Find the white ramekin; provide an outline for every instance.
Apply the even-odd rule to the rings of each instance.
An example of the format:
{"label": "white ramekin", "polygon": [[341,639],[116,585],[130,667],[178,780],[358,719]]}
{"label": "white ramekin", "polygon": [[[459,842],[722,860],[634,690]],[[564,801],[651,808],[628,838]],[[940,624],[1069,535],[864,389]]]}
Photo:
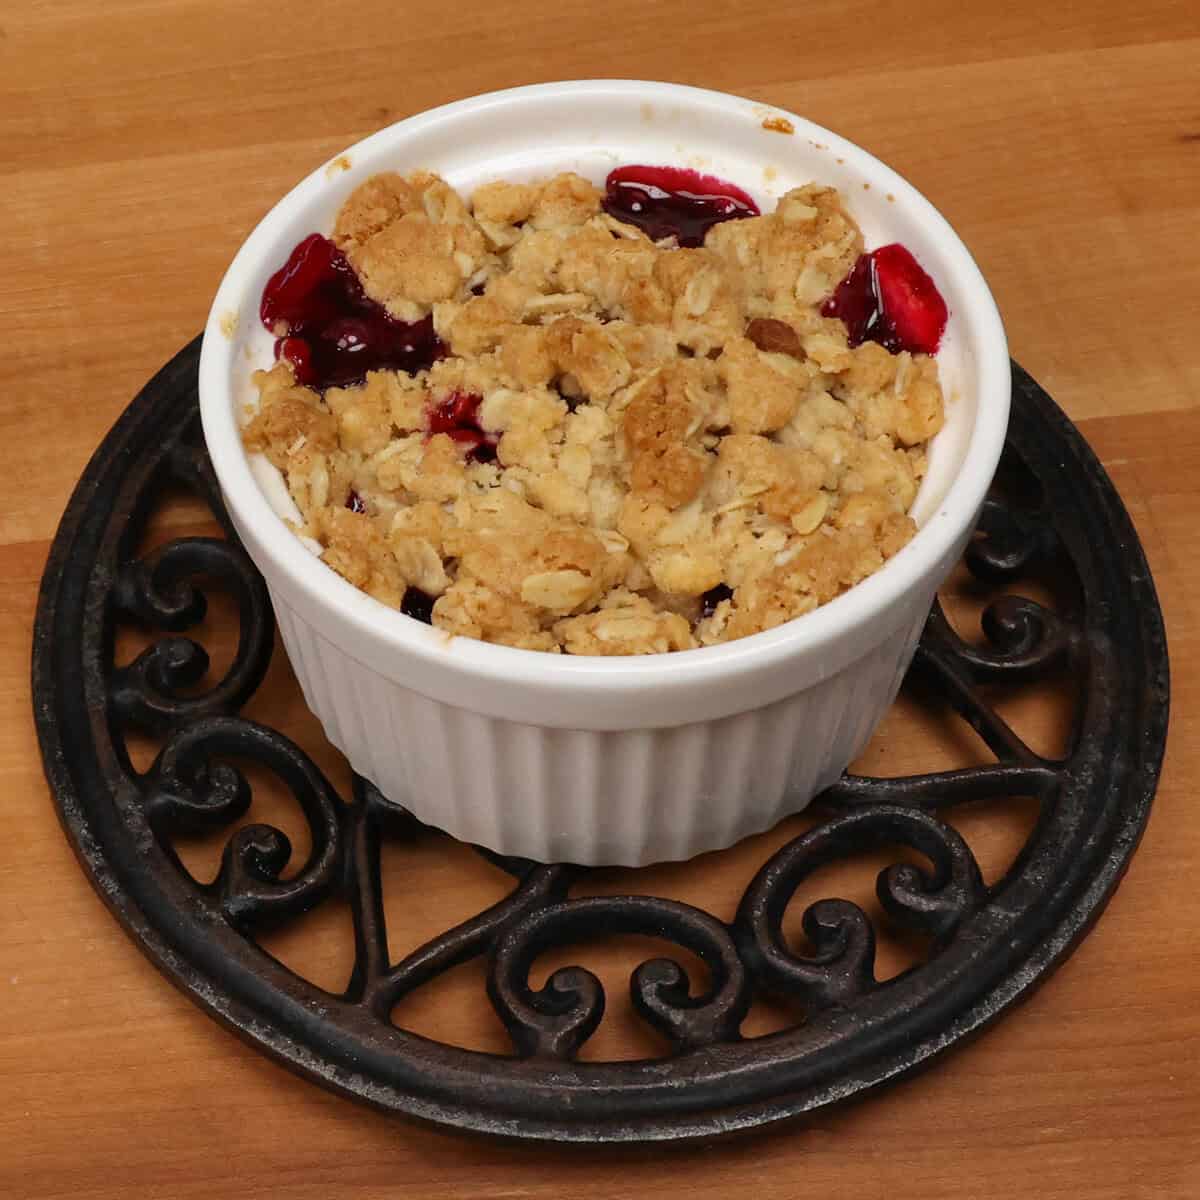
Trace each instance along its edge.
{"label": "white ramekin", "polygon": [[[241,248],[220,285],[206,329],[198,383],[205,437],[231,518],[270,590],[282,638],[308,704],[355,769],[426,822],[502,853],[591,864],[639,865],[725,847],[801,808],[858,754],[896,694],[935,592],[965,546],[1003,446],[1011,395],[1004,328],[982,275],[952,228],[914,188],[863,150],[792,114],[728,95],[669,84],[631,81],[577,81],[513,89],[458,102],[400,122],[366,139],[313,172],[269,212]],[[339,577],[297,539],[282,521],[291,503],[274,469],[248,460],[239,437],[239,412],[252,397],[250,372],[271,360],[271,341],[256,317],[263,286],[301,236],[330,229],[338,206],[355,186],[380,169],[432,169],[465,193],[486,179],[539,177],[570,168],[600,182],[613,165],[636,162],[693,165],[740,184],[768,210],[787,189],[812,180],[840,187],[870,246],[900,240],[923,262],[947,300],[950,318],[939,359],[948,412],[913,512],[920,531],[884,568],[829,604],[782,627],[728,644],[667,655],[620,658],[554,656],[447,636],[380,604]],[[763,127],[770,116],[791,121],[792,135]]]}

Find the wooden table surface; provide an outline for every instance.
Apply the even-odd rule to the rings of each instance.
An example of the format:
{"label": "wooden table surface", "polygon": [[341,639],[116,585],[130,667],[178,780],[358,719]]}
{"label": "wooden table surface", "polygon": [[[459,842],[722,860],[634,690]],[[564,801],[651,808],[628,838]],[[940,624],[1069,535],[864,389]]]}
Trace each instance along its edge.
{"label": "wooden table surface", "polygon": [[[1200,918],[1200,825],[1193,782],[1200,768],[1197,525],[1200,520],[1200,339],[1195,335],[1200,268],[1200,9],[1182,0],[893,4],[578,1],[277,6],[213,0],[74,0],[37,4],[0,3],[0,161],[5,285],[0,291],[0,798],[0,1194],[6,1197],[118,1197],[647,1196],[675,1188],[697,1197],[919,1194],[932,1200],[1026,1197],[1122,1200],[1200,1196],[1200,970],[1193,943]],[[492,1145],[385,1118],[298,1080],[226,1034],[153,971],[93,894],[59,830],[41,771],[30,713],[28,667],[35,592],[57,519],[89,454],[142,382],[200,328],[224,265],[268,206],[311,167],[378,127],[433,105],[494,87],[591,75],[672,79],[738,92],[805,114],[879,153],[922,189],[959,229],[994,287],[1016,356],[1076,418],[1125,497],[1150,557],[1172,643],[1174,698],[1169,753],[1149,831],[1124,885],[1094,933],[1033,1000],[926,1074],[812,1125],[730,1144],[644,1152]],[[498,894],[494,874],[436,842],[387,867],[417,883],[392,915],[395,939],[411,944]],[[397,1014],[410,1027],[496,1050],[504,1047],[468,967]],[[314,916],[269,947],[290,965],[336,987],[349,966],[344,915]],[[717,859],[701,884],[677,867],[642,876],[638,885],[728,910],[763,851],[763,841]],[[620,996],[640,948],[586,951],[616,1000],[591,1052],[629,1056],[643,1049]],[[936,728],[902,706],[869,753],[914,765],[951,752]],[[987,871],[1001,870],[1023,838],[1030,814],[998,808],[976,817],[969,832]],[[263,702],[337,771],[278,654]],[[1018,715],[1035,741],[1055,724],[1048,700]],[[204,843],[188,850],[200,870],[214,851]],[[884,965],[898,970],[901,950],[885,948]],[[871,874],[844,881],[854,896]]]}

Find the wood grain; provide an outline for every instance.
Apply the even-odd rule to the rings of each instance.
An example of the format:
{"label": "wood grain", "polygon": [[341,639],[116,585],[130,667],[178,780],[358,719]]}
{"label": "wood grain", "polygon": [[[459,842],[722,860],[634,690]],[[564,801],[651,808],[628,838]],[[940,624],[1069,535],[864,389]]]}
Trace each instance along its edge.
{"label": "wood grain", "polygon": [[[0,207],[5,233],[0,374],[0,930],[0,1195],[31,1198],[200,1197],[641,1197],[676,1187],[697,1197],[921,1194],[931,1200],[989,1200],[1020,1195],[1056,1200],[1176,1200],[1200,1194],[1200,976],[1193,950],[1200,846],[1193,782],[1200,767],[1200,634],[1196,525],[1200,518],[1200,348],[1193,329],[1200,286],[1200,9],[1174,0],[966,5],[947,0],[785,4],[621,0],[518,4],[508,0],[278,7],[221,0],[75,0],[25,5],[0,2]],[[41,774],[27,693],[30,631],[41,567],[60,512],[90,452],[143,381],[201,326],[222,267],[269,204],[317,163],[371,130],[434,104],[491,88],[579,75],[663,78],[737,91],[806,114],[876,151],[916,183],[960,229],[998,295],[1016,356],[1075,416],[1119,486],[1147,547],[1168,623],[1175,681],[1171,744],[1152,824],[1126,881],[1096,931],[1032,1002],[922,1077],[815,1125],[726,1145],[646,1152],[492,1145],[393,1121],[302,1084],[225,1034],[153,972],[93,895],[59,831]],[[391,853],[394,937],[407,945],[499,893],[500,880],[463,853],[436,846]],[[413,1028],[501,1050],[501,1036],[465,966],[396,1014]],[[346,914],[330,908],[277,936],[271,951],[332,987],[348,972]],[[638,885],[728,911],[764,845],[792,826],[714,860],[702,881],[682,868],[660,868]],[[900,707],[866,756],[892,769],[975,752],[936,723]],[[990,872],[1009,862],[1032,816],[1018,806],[977,813],[968,834]],[[280,656],[258,705],[277,713],[336,770]],[[655,1049],[618,1010],[589,1051],[622,1057]],[[588,962],[619,997],[635,948],[598,949]],[[1057,716],[1049,699],[1013,716],[1033,737],[1052,737]],[[866,896],[867,869],[834,880],[850,897]],[[212,863],[214,847],[198,843],[185,851],[197,871]],[[900,970],[910,950],[886,945],[883,967]],[[765,1010],[752,1017],[761,1032],[787,1016]],[[624,886],[615,872],[598,889]]]}

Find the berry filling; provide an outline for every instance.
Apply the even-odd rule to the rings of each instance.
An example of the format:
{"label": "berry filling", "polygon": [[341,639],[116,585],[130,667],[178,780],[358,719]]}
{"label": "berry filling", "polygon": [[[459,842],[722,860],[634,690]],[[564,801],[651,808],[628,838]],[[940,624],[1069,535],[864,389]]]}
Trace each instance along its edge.
{"label": "berry filling", "polygon": [[276,336],[275,357],[291,363],[298,382],[322,391],[331,386],[347,386],[362,382],[369,370],[393,368],[415,373],[443,356],[445,348],[434,331],[431,316],[412,324],[392,318],[381,305],[367,297],[349,262],[333,242],[317,233],[304,238],[293,250],[284,266],[271,277],[263,292],[259,314],[264,326]]}
{"label": "berry filling", "polygon": [[484,431],[478,423],[478,411],[483,399],[479,395],[455,391],[429,409],[428,426],[430,435],[444,433],[465,449],[468,460],[478,462],[490,462],[495,460],[498,435]]}
{"label": "berry filling", "polygon": [[410,617],[427,624],[432,624],[432,611],[435,601],[434,597],[415,587],[410,586],[405,591],[401,604],[401,612]]}
{"label": "berry filling", "polygon": [[891,244],[862,255],[850,273],[822,305],[821,315],[840,318],[846,324],[850,346],[855,347],[866,341],[878,342],[891,352],[936,353],[947,321],[947,307],[934,282],[904,246]]}
{"label": "berry filling", "polygon": [[365,503],[357,491],[350,489],[345,503],[345,507],[355,514],[361,514],[366,513],[367,509]]}
{"label": "berry filling", "polygon": [[701,618],[705,619],[712,616],[719,604],[726,600],[731,599],[734,593],[732,589],[722,582],[701,595]]}
{"label": "berry filling", "polygon": [[758,216],[760,211],[749,195],[736,186],[720,179],[683,168],[632,165],[615,169],[607,176],[604,210],[616,219],[636,226],[656,241],[673,235],[682,247],[701,246],[709,227],[727,220]]}

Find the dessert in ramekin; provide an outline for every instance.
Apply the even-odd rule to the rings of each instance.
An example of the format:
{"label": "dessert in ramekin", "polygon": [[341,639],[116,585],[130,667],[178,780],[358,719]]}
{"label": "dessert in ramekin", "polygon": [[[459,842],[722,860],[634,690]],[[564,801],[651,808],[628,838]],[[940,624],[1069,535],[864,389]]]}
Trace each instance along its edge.
{"label": "dessert in ramekin", "polygon": [[[1003,447],[1010,387],[1003,327],[979,271],[949,226],[908,184],[861,150],[795,117],[779,123],[750,101],[672,85],[598,81],[538,86],[480,97],[410,119],[367,139],[297,186],[252,233],[221,284],[206,333],[199,383],[205,435],[232,519],[270,588],[281,632],[307,701],[355,768],[423,820],[503,853],[590,863],[636,864],[713,850],[775,823],[837,777],[866,741],[899,686],[936,588],[961,552]],[[722,636],[759,593],[738,604],[720,573],[734,570],[735,542],[712,540],[712,523],[630,550],[617,516],[591,533],[606,545],[594,580],[570,558],[521,565],[508,591],[521,630],[486,641],[475,594],[490,587],[469,504],[459,541],[421,534],[433,601],[451,616],[430,628],[398,611],[421,563],[409,527],[397,534],[409,567],[371,597],[320,559],[331,544],[294,535],[306,521],[285,481],[290,461],[281,440],[259,439],[276,461],[246,453],[242,424],[262,398],[253,375],[272,365],[275,338],[258,320],[264,288],[303,238],[333,233],[338,212],[373,177],[439,178],[462,198],[498,180],[521,187],[570,172],[600,186],[614,168],[632,162],[696,169],[741,186],[765,214],[783,197],[802,210],[832,187],[868,248],[902,244],[931,276],[947,305],[933,379],[944,398],[944,425],[926,448],[920,430],[900,435],[876,412],[868,441],[891,436],[892,465],[919,447],[910,490],[892,485],[891,543],[814,607],[803,597]],[[656,457],[638,476],[672,520],[689,502],[709,511],[746,501],[742,460],[776,444],[797,408],[743,403],[732,417],[724,408],[741,374],[770,368],[782,379],[821,350],[783,344],[761,325],[671,337],[669,373],[699,388],[711,375],[713,400],[698,399],[683,472],[729,443],[721,486],[678,480]],[[553,461],[553,490],[504,439],[518,385],[474,368],[479,387],[439,394],[405,426],[383,430],[418,465],[433,433],[467,457],[478,441],[524,507],[547,525],[529,544],[586,515],[570,490],[572,463]],[[505,291],[468,252],[436,317],[454,361],[477,341],[484,355],[501,353],[505,336],[523,323],[521,309],[488,307],[488,293]],[[619,298],[602,311],[592,276],[578,276],[578,287],[538,296],[524,328],[546,328],[569,316],[591,339],[619,345],[632,316]],[[789,483],[773,504],[780,531],[739,529],[742,537],[780,536],[781,571],[825,518],[809,501],[854,514],[854,505],[806,458],[811,496]],[[554,447],[587,446],[586,422],[573,419],[612,382],[580,380],[568,357],[527,386],[561,391],[546,420],[564,423]],[[616,424],[617,456],[637,456],[645,413],[620,427],[658,362],[603,395]],[[431,410],[488,388],[480,398],[483,424],[429,426]],[[345,482],[365,458],[351,445],[332,508],[393,504],[385,488],[364,500]],[[613,610],[633,629],[656,617],[658,644],[621,643],[611,632]],[[495,227],[477,250],[499,263],[507,231]],[[697,308],[706,280],[681,279],[679,302]],[[499,478],[476,470],[475,492],[499,491]],[[413,299],[386,281],[382,297],[403,305]],[[801,462],[795,446],[780,445],[780,461]],[[395,495],[411,498],[412,481],[397,478]],[[735,321],[769,319],[742,305]],[[456,593],[458,562],[470,567]]]}

